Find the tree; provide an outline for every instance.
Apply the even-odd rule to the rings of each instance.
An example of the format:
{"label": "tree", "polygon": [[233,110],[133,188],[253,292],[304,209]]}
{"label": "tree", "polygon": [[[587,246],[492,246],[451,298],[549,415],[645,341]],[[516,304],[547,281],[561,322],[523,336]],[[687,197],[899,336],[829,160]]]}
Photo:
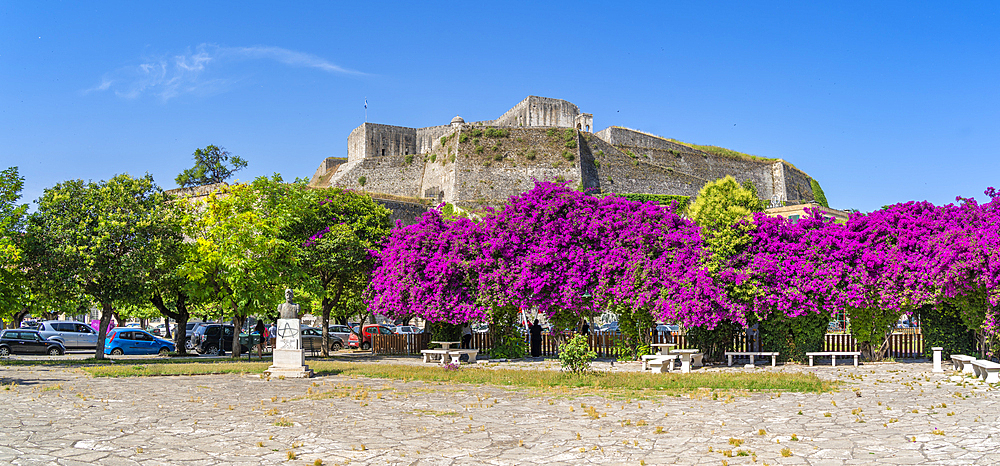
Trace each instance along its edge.
{"label": "tree", "polygon": [[148,291],[147,277],[154,262],[153,253],[166,234],[157,219],[162,213],[162,192],[149,174],[139,179],[123,174],[102,182],[66,181],[46,190],[38,203],[38,211],[28,219],[25,244],[28,272],[34,287],[43,287],[53,293],[86,295],[101,306],[101,321],[95,357],[102,360],[107,327],[111,320],[116,303],[134,302]]}
{"label": "tree", "polygon": [[220,147],[210,145],[202,149],[196,149],[193,155],[195,162],[193,167],[185,170],[176,177],[175,182],[181,187],[199,186],[224,182],[240,170],[247,166],[247,162],[241,158]]}
{"label": "tree", "polygon": [[239,358],[239,336],[245,318],[253,313],[262,313],[282,302],[283,286],[293,287],[288,272],[295,259],[295,249],[292,243],[282,237],[282,233],[291,223],[295,212],[289,207],[295,204],[294,189],[283,183],[279,174],[270,179],[262,177],[251,183],[219,188],[211,193],[203,204],[193,206],[181,222],[184,235],[194,240],[194,248],[180,267],[181,276],[193,282],[193,298],[216,302],[231,313],[235,329],[233,337],[233,358]]}
{"label": "tree", "polygon": [[329,329],[331,313],[336,306],[342,321],[358,310],[352,304],[361,302],[360,298],[370,282],[370,274],[376,262],[375,258],[369,251],[379,249],[390,230],[389,209],[377,203],[369,196],[337,188],[315,190],[298,183],[294,188],[299,190],[303,202],[296,206],[296,219],[287,230],[287,240],[296,245],[297,265],[303,277],[301,286],[321,300],[322,324],[322,352],[325,357],[329,355]]}
{"label": "tree", "polygon": [[[754,222],[742,221],[748,219],[755,213],[763,211],[765,206],[750,183],[745,186],[740,185],[733,177],[729,176],[704,185],[694,202],[688,207],[688,216],[702,228],[701,234],[705,247],[709,252],[708,259],[705,263],[710,276],[724,286],[728,301],[735,307],[746,306],[757,292],[744,276],[734,271],[730,264],[731,260],[742,252],[751,242],[749,233],[755,228]],[[732,342],[737,327],[733,325],[722,325],[715,333],[723,332],[727,334],[717,338],[710,336],[711,328],[692,332],[693,343],[700,345],[712,341]],[[741,312],[740,316],[735,322],[744,327],[747,323]],[[722,354],[728,347],[721,347],[716,354]],[[699,338],[704,337],[708,339],[703,341]]]}
{"label": "tree", "polygon": [[20,265],[22,257],[22,248],[17,244],[21,241],[24,214],[27,210],[27,205],[18,205],[23,187],[23,178],[19,175],[17,167],[11,167],[0,172],[0,318],[14,317],[12,315],[22,309],[21,302],[26,292],[27,285],[23,271]]}

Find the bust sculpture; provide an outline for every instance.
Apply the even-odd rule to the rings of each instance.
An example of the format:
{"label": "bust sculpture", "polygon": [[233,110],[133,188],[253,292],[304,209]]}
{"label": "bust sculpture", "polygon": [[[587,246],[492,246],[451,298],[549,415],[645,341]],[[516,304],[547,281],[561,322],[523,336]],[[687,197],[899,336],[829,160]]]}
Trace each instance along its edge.
{"label": "bust sculpture", "polygon": [[290,289],[285,289],[285,295],[286,301],[279,305],[278,309],[281,319],[298,319],[299,305],[295,304],[293,300],[293,291]]}

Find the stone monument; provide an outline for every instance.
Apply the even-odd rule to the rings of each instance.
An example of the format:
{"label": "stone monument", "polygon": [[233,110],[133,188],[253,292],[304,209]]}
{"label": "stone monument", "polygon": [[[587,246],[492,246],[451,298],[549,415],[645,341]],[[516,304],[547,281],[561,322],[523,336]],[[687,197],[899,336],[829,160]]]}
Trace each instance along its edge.
{"label": "stone monument", "polygon": [[286,301],[277,307],[280,314],[276,327],[276,346],[273,352],[273,363],[264,374],[269,377],[277,377],[308,378],[313,375],[313,371],[304,364],[304,352],[300,332],[300,322],[298,318],[299,306],[293,302],[293,293],[291,289],[285,289],[285,295]]}

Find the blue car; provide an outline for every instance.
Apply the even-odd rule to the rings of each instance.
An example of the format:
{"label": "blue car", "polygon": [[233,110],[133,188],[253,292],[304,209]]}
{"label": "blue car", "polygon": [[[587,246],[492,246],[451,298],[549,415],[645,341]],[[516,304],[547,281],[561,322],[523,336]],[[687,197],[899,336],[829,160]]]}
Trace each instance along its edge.
{"label": "blue car", "polygon": [[133,328],[123,327],[110,330],[105,341],[104,352],[105,355],[141,355],[156,354],[165,355],[176,350],[173,342],[162,338],[158,338],[143,330]]}

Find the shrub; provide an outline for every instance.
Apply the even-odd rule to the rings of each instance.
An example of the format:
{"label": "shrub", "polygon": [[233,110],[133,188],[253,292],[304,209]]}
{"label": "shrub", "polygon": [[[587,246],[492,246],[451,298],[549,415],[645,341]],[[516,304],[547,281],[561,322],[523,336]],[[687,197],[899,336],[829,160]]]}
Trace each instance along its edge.
{"label": "shrub", "polygon": [[562,153],[563,158],[571,162],[575,160],[575,155],[569,151],[564,150]]}
{"label": "shrub", "polygon": [[601,164],[600,160],[595,160],[594,162],[595,168],[599,169],[601,168]]}
{"label": "shrub", "polygon": [[405,162],[406,164],[410,164],[413,162],[414,158],[415,157],[411,154],[409,154],[405,156]]}
{"label": "shrub", "polygon": [[504,129],[494,128],[487,128],[484,133],[486,137],[499,138],[503,138],[509,135],[508,131]]}
{"label": "shrub", "polygon": [[537,156],[537,152],[534,150],[528,150],[526,154],[526,158],[529,160],[535,160]]}
{"label": "shrub", "polygon": [[478,137],[482,135],[483,134],[482,130],[478,129],[474,129],[470,132],[473,137]]}
{"label": "shrub", "polygon": [[550,137],[557,137],[558,135],[558,130],[554,129],[556,128],[552,128],[546,131],[546,135]]}
{"label": "shrub", "polygon": [[567,342],[559,346],[559,360],[564,370],[568,370],[575,373],[580,373],[589,369],[591,363],[596,357],[596,353],[591,349],[586,336],[578,334]]}
{"label": "shrub", "polygon": [[367,179],[365,176],[362,176],[358,178],[358,182],[362,187],[366,185]]}
{"label": "shrub", "polygon": [[805,352],[823,351],[825,336],[830,316],[823,314],[810,314],[792,318],[779,314],[772,314],[759,324],[762,351],[779,352],[779,358],[785,360],[802,361],[806,359]]}
{"label": "shrub", "polygon": [[438,154],[432,153],[429,159],[431,163],[435,162]]}
{"label": "shrub", "polygon": [[925,305],[918,309],[917,313],[919,317],[924,340],[924,354],[927,358],[932,356],[932,347],[944,347],[943,358],[950,358],[950,354],[977,354],[974,332],[969,329],[960,317],[955,305],[946,301],[936,306],[932,305]]}
{"label": "shrub", "polygon": [[480,145],[476,145],[475,148],[475,152],[478,154],[482,154],[484,150],[484,147]]}
{"label": "shrub", "polygon": [[466,133],[462,133],[459,138],[459,142],[462,143],[464,143],[468,141],[469,137],[470,136]]}
{"label": "shrub", "polygon": [[504,158],[503,154],[499,154],[499,153],[494,156],[494,161],[502,161]]}

